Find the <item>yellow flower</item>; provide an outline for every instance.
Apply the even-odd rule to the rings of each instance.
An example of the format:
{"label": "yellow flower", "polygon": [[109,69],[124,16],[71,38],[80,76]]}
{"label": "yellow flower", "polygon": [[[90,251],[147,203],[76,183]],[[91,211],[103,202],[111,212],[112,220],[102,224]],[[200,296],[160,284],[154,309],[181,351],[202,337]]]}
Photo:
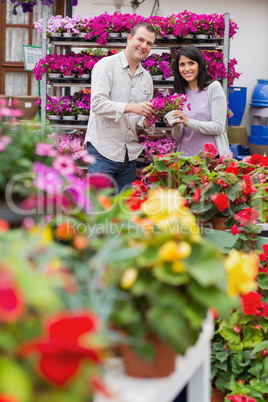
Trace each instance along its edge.
{"label": "yellow flower", "polygon": [[124,273],[121,279],[121,285],[123,289],[130,289],[134,284],[137,278],[138,274],[137,270],[134,268],[128,268]]}
{"label": "yellow flower", "polygon": [[147,200],[142,204],[141,208],[142,212],[154,220],[154,222],[158,222],[164,219],[168,218],[172,215],[176,216],[183,206],[185,202],[178,190],[174,189],[165,189],[167,190],[160,189],[156,189],[150,193]]}
{"label": "yellow flower", "polygon": [[180,259],[186,258],[190,255],[191,251],[191,246],[188,242],[184,241],[177,243],[172,240],[168,240],[159,250],[159,258],[163,261],[171,262]]}
{"label": "yellow flower", "polygon": [[179,250],[178,245],[175,241],[169,240],[171,241],[167,241],[159,250],[159,253],[158,253],[160,260],[170,262],[174,261],[180,258]]}
{"label": "yellow flower", "polygon": [[29,228],[29,233],[37,236],[38,238],[39,236],[39,243],[40,247],[46,247],[52,242],[53,238],[52,232],[50,228],[51,227],[45,226],[46,227],[37,226],[33,226],[30,230]]}
{"label": "yellow flower", "polygon": [[235,250],[231,250],[230,254],[226,257],[225,262],[225,267],[227,271],[228,275],[228,294],[231,296],[243,295],[249,292],[257,289],[257,285],[256,278],[258,271],[258,258],[256,253],[246,254]]}
{"label": "yellow flower", "polygon": [[177,260],[172,263],[172,268],[171,268],[173,273],[181,273],[185,271],[186,270],[185,265],[181,260]]}

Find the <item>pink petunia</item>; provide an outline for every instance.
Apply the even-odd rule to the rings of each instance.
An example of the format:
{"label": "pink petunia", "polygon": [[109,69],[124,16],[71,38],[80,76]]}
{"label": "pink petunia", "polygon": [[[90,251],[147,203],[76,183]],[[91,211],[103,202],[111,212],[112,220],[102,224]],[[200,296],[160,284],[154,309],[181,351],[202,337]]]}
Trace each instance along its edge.
{"label": "pink petunia", "polygon": [[72,158],[66,155],[62,155],[55,158],[53,162],[53,166],[58,172],[64,176],[71,174],[72,174],[75,172],[76,166]]}

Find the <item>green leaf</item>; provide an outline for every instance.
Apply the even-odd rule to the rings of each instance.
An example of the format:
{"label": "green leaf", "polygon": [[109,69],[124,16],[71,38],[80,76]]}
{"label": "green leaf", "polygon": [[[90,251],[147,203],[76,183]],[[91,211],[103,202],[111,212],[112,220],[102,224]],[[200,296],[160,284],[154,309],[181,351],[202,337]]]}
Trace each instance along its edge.
{"label": "green leaf", "polygon": [[190,346],[194,345],[198,338],[199,332],[192,329],[187,321],[180,313],[180,309],[177,307],[175,308],[176,312],[176,319],[174,319],[174,311],[172,312],[168,311],[161,306],[157,306],[150,309],[147,315],[148,321],[152,330],[163,340],[172,347],[180,354],[184,355],[186,351]]}
{"label": "green leaf", "polygon": [[227,296],[225,292],[218,289],[212,287],[204,288],[196,283],[197,282],[193,282],[189,284],[188,289],[189,293],[192,297],[195,300],[208,308],[213,308],[219,313],[221,317],[225,318],[229,318],[229,311],[233,308],[239,303],[238,299],[232,299]]}
{"label": "green leaf", "polygon": [[258,362],[248,369],[248,372],[253,376],[257,378],[260,378],[260,376],[263,370],[263,366],[262,362]]}
{"label": "green leaf", "polygon": [[167,166],[166,161],[162,159],[158,159],[158,158],[154,156],[154,163],[155,167],[159,172],[163,172],[167,170]]}
{"label": "green leaf", "polygon": [[258,274],[257,279],[258,285],[261,289],[268,290],[268,275],[266,273],[262,272]]}
{"label": "green leaf", "polygon": [[0,394],[6,394],[15,398],[21,402],[28,402],[32,400],[32,389],[30,379],[30,374],[28,377],[25,368],[20,367],[18,364],[13,361],[3,357],[0,357]]}
{"label": "green leaf", "polygon": [[190,279],[189,275],[188,275],[184,273],[176,274],[172,272],[171,271],[170,267],[166,266],[157,266],[152,272],[155,277],[156,278],[160,281],[167,284],[175,286],[178,286],[189,283]]}
{"label": "green leaf", "polygon": [[226,283],[226,271],[224,267],[224,262],[223,258],[220,253],[215,247],[214,245],[204,240],[203,239],[203,243],[192,245],[192,252],[189,257],[184,261],[187,265],[187,272],[200,284],[204,287],[208,287],[215,284],[221,284]]}
{"label": "green leaf", "polygon": [[268,340],[266,340],[261,342],[256,346],[255,346],[251,353],[251,355],[253,355],[259,352],[264,350],[264,349],[268,348]]}

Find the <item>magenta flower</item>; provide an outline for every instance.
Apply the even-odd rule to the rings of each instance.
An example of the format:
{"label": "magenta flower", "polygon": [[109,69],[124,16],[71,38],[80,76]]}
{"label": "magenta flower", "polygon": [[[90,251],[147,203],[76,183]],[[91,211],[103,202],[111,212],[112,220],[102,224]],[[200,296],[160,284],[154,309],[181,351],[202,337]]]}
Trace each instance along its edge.
{"label": "magenta flower", "polygon": [[45,191],[50,194],[58,194],[60,191],[63,184],[63,182],[59,174],[55,169],[47,167],[43,164],[39,162],[35,162],[33,166],[33,170],[34,172],[37,176],[34,181],[34,185],[38,188]]}

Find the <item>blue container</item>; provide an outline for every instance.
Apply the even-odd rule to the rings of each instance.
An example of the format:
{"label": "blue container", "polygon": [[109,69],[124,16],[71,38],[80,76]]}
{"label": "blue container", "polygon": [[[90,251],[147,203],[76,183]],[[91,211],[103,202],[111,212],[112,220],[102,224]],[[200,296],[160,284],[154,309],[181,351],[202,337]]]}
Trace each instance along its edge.
{"label": "blue container", "polygon": [[233,126],[239,126],[241,123],[245,109],[246,103],[247,92],[247,88],[245,87],[230,87],[229,90],[229,106],[230,110],[235,114],[230,118],[228,120],[228,125]]}
{"label": "blue container", "polygon": [[254,144],[261,145],[268,145],[268,126],[254,125],[252,125],[251,128],[251,134],[249,137],[249,142]]}
{"label": "blue container", "polygon": [[268,80],[263,79],[259,79],[258,78],[257,83],[253,89],[251,101],[250,105],[260,107],[268,107]]}

